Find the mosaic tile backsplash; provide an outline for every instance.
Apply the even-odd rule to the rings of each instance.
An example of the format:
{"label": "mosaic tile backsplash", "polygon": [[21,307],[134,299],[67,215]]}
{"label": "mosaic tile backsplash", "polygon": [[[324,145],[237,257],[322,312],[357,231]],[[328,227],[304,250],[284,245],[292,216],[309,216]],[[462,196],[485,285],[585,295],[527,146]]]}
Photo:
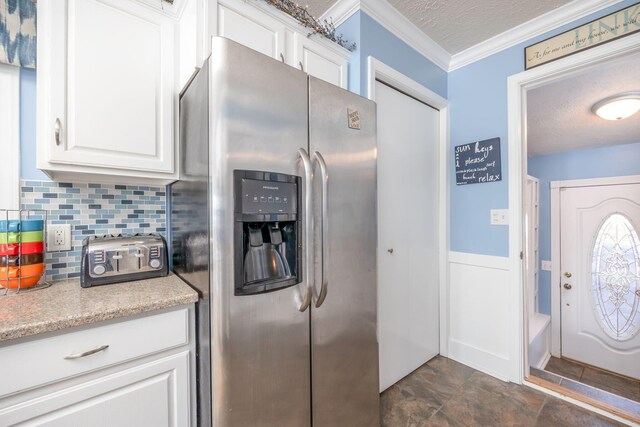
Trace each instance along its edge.
{"label": "mosaic tile backsplash", "polygon": [[83,238],[93,235],[132,233],[159,233],[166,237],[166,187],[157,187],[125,185],[87,184],[21,180],[21,209],[43,209],[47,211],[49,224],[71,224],[72,242],[72,251],[48,252],[45,257],[46,269],[45,280],[60,280],[80,276],[81,251]]}

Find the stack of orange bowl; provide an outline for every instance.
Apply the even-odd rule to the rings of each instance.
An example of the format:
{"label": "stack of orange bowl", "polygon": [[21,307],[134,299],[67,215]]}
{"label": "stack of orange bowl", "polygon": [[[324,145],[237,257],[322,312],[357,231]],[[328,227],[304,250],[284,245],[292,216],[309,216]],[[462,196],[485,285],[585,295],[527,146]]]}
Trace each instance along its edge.
{"label": "stack of orange bowl", "polygon": [[45,271],[44,256],[44,221],[40,219],[24,219],[20,220],[0,220],[0,287],[11,289],[29,288],[37,284]]}

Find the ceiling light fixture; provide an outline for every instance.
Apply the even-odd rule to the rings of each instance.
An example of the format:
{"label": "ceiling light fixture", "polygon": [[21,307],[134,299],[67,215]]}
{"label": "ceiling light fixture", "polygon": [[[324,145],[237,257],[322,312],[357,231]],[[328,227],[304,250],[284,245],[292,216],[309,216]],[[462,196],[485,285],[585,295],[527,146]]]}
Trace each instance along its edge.
{"label": "ceiling light fixture", "polygon": [[602,100],[593,105],[591,111],[606,120],[620,120],[631,116],[640,110],[640,92],[630,92],[613,96]]}

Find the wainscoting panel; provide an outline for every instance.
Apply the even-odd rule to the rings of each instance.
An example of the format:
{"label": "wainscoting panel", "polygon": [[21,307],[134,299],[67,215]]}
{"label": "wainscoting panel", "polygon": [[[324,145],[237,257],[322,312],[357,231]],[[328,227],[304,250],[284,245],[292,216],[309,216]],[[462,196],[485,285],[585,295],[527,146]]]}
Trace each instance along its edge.
{"label": "wainscoting panel", "polygon": [[510,319],[509,294],[509,258],[454,252],[449,252],[449,290],[450,294],[449,321],[449,357],[455,360],[503,380],[508,381],[511,366],[510,355],[510,325],[515,319]]}

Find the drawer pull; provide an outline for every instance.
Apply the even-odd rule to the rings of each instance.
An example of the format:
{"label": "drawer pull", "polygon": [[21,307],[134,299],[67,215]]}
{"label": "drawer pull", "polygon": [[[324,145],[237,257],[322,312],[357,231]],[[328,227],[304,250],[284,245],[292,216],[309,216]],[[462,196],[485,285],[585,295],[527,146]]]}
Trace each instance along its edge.
{"label": "drawer pull", "polygon": [[64,359],[68,360],[72,360],[82,358],[102,351],[108,348],[110,346],[108,345],[103,345],[81,353],[72,354],[64,357]]}

